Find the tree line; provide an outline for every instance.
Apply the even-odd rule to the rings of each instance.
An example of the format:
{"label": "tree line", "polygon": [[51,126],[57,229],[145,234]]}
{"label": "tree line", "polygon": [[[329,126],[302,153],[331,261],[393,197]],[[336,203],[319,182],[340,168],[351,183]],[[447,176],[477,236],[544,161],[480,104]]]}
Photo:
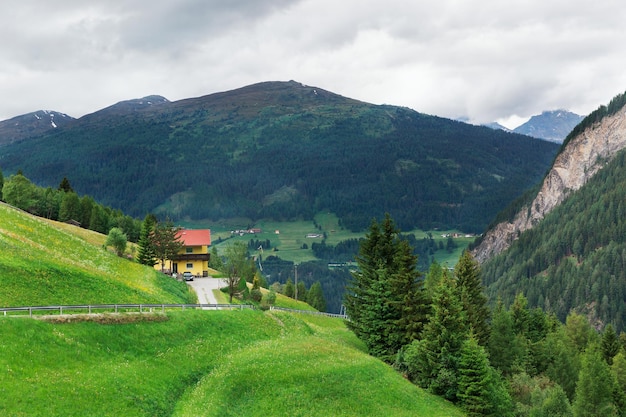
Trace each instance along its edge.
{"label": "tree line", "polygon": [[89,195],[80,196],[74,191],[68,179],[64,177],[57,188],[47,187],[41,187],[34,184],[19,171],[5,179],[0,169],[0,200],[31,214],[53,220],[72,223],[83,228],[106,234],[113,228],[121,229],[130,241],[137,242],[139,237],[141,222],[125,214],[120,210],[113,209],[98,203]]}
{"label": "tree line", "polygon": [[371,354],[391,364],[416,384],[461,406],[471,416],[626,416],[626,333],[618,334],[611,324],[597,330],[584,315],[571,310],[564,321],[538,307],[531,308],[525,296],[519,292],[508,308],[500,301],[490,309],[481,281],[482,270],[468,251],[464,252],[452,272],[434,262],[426,275],[418,272],[415,257],[388,214],[381,223],[373,222],[359,252],[358,262],[359,270],[354,272],[346,294],[345,305],[349,319],[346,324],[364,343]]}

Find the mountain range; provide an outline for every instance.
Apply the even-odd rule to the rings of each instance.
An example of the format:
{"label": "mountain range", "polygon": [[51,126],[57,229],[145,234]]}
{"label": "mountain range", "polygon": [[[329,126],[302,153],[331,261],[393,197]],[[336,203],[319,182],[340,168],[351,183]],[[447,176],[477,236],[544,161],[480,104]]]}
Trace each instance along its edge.
{"label": "mountain range", "polygon": [[0,167],[7,175],[20,170],[36,184],[56,187],[64,176],[78,193],[89,194],[101,203],[142,218],[148,211],[175,219],[214,221],[237,217],[251,223],[264,217],[282,220],[311,217],[322,209],[336,213],[346,229],[365,230],[372,219],[389,212],[403,229],[455,228],[470,232],[481,232],[498,211],[542,177],[559,148],[557,144],[423,114],[404,107],[363,103],[319,88],[292,82],[264,82],[225,92],[172,102],[159,96],[123,101],[96,112],[43,131],[20,130],[19,139],[0,138]]}
{"label": "mountain range", "polygon": [[562,143],[572,129],[582,121],[584,117],[566,110],[560,109],[561,110],[545,111],[538,115],[534,115],[526,122],[512,130],[509,129],[496,122],[484,125],[492,128],[521,134],[558,143]]}

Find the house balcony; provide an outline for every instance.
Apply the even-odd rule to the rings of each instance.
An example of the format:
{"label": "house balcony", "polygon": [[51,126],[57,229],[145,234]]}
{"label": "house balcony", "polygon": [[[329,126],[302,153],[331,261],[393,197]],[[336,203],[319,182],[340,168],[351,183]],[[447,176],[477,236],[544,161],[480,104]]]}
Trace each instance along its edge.
{"label": "house balcony", "polygon": [[206,253],[208,254],[179,254],[172,256],[172,261],[207,261],[207,263],[210,259],[210,254]]}

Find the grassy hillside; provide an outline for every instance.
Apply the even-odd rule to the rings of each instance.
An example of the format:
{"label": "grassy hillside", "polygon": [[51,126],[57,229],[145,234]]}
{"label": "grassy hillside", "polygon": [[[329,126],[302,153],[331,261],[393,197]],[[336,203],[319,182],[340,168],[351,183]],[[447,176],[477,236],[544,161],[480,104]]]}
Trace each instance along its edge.
{"label": "grassy hillside", "polygon": [[165,277],[151,269],[118,257],[103,248],[104,236],[82,229],[34,217],[0,203],[0,305],[5,306],[106,303],[176,303],[194,301],[186,285]]}
{"label": "grassy hillside", "polygon": [[275,312],[243,311],[188,311],[154,317],[165,320],[112,325],[87,322],[69,324],[51,323],[28,319],[0,318],[0,414],[18,416],[267,416],[462,416],[461,412],[448,403],[417,388],[391,368],[365,354],[359,341],[345,327],[342,320]]}

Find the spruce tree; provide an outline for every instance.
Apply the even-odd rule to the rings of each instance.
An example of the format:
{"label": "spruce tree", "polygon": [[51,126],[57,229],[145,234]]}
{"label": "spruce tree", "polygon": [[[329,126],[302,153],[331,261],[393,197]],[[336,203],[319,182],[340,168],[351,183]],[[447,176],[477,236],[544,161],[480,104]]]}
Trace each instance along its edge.
{"label": "spruce tree", "polygon": [[427,321],[430,310],[430,300],[423,286],[423,282],[420,278],[420,273],[416,270],[417,256],[413,255],[412,249],[406,240],[398,241],[397,256],[398,270],[392,277],[390,282],[393,294],[391,303],[394,311],[395,322],[392,329],[397,329],[395,340],[397,340],[397,346],[392,347],[393,352],[419,338]]}
{"label": "spruce tree", "polygon": [[309,290],[307,294],[307,303],[319,311],[326,312],[326,300],[325,300],[321,284],[319,281],[316,281]]}
{"label": "spruce tree", "polygon": [[490,360],[492,365],[506,375],[512,374],[517,357],[517,349],[515,349],[516,339],[513,327],[513,323],[510,312],[505,308],[500,300],[499,300],[493,314],[491,325],[491,332],[488,347],[489,345]]}
{"label": "spruce tree", "polygon": [[365,239],[361,244],[357,261],[360,269],[352,274],[352,281],[348,284],[344,303],[349,319],[347,325],[366,345],[370,354],[389,362],[393,361],[397,352],[418,335],[426,319],[424,311],[427,306],[419,273],[416,268],[417,260],[410,245],[399,237],[399,232],[390,216],[386,214],[385,218],[381,224],[373,220]]}
{"label": "spruce tree", "polygon": [[484,293],[481,278],[480,266],[468,250],[465,250],[455,268],[455,274],[457,281],[457,285],[468,322],[481,346],[486,346],[489,340],[489,319],[490,313],[487,304],[487,298]]}
{"label": "spruce tree", "polygon": [[59,185],[58,190],[64,192],[74,192],[74,191],[67,177],[63,177],[63,178]]}
{"label": "spruce tree", "polygon": [[596,346],[590,346],[583,355],[580,373],[576,387],[575,398],[573,404],[574,417],[599,416],[617,416],[617,409],[613,398],[616,382],[608,366],[604,360],[600,351]]}
{"label": "spruce tree", "polygon": [[620,345],[618,337],[612,325],[608,324],[605,329],[602,336],[601,345],[603,356],[608,365],[612,365],[613,359],[618,353],[620,349]]}
{"label": "spruce tree", "polygon": [[293,298],[295,294],[295,289],[293,281],[292,282],[291,278],[288,278],[284,288],[284,295],[288,297]]}
{"label": "spruce tree", "polygon": [[457,399],[458,386],[457,382],[461,348],[469,333],[465,312],[459,299],[455,281],[445,273],[433,297],[432,312],[428,322],[424,329],[421,340],[412,342],[406,350],[405,357],[409,378],[422,387],[428,389],[434,393],[452,401]]}
{"label": "spruce tree", "polygon": [[0,170],[0,201],[4,201],[3,198],[3,194],[4,178],[1,168]]}
{"label": "spruce tree", "polygon": [[461,406],[467,413],[470,417],[487,415],[490,410],[489,397],[489,388],[490,380],[489,363],[486,353],[483,348],[479,345],[475,337],[472,333],[469,338],[463,343],[460,353],[459,365],[458,388],[458,399]]}
{"label": "spruce tree", "polygon": [[138,245],[137,261],[142,264],[147,265],[152,267],[158,263],[152,240],[152,235],[157,221],[154,215],[148,214],[145,217],[142,223]]}

